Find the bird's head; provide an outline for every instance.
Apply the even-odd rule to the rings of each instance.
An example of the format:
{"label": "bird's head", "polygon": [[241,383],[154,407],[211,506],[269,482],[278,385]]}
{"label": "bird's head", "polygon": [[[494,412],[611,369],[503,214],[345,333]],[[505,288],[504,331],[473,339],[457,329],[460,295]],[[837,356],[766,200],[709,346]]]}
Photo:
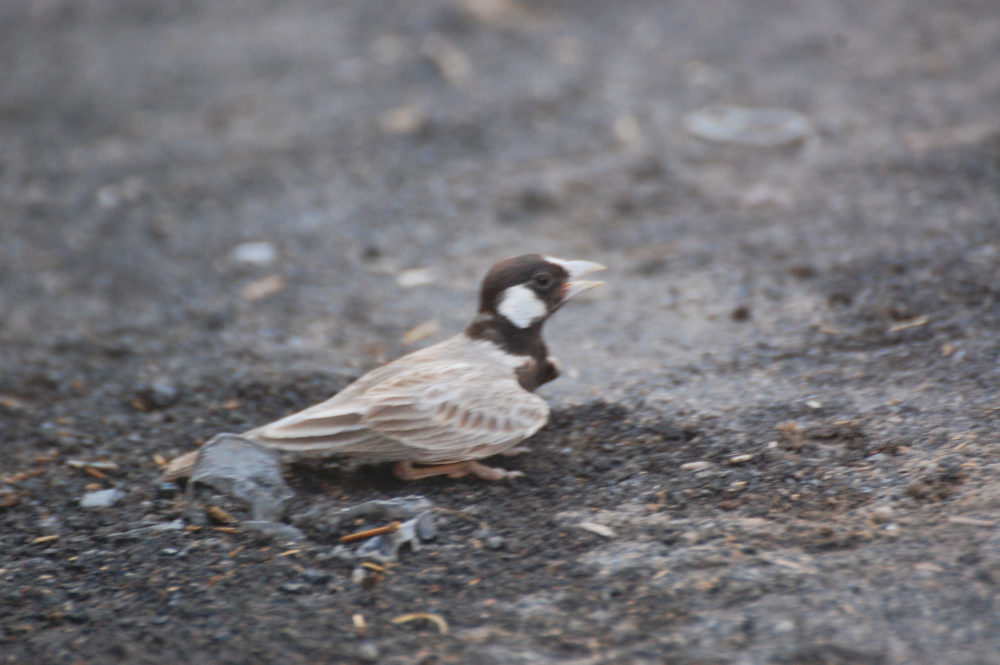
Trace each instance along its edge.
{"label": "bird's head", "polygon": [[584,275],[605,269],[602,264],[581,260],[567,260],[536,254],[529,254],[503,260],[494,265],[483,280],[480,295],[480,316],[497,317],[522,330],[538,327],[555,311],[574,296],[604,283],[579,279]]}

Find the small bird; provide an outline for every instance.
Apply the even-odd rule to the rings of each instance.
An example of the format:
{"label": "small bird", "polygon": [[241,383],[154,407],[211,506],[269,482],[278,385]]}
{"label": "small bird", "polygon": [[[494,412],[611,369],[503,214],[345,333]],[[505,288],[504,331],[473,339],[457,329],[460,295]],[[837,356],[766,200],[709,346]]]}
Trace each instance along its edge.
{"label": "small bird", "polygon": [[[499,261],[482,281],[478,313],[464,332],[370,371],[326,401],[242,434],[246,438],[271,449],[311,456],[346,456],[363,463],[395,462],[394,473],[401,479],[412,480],[441,475],[458,478],[471,474],[490,481],[520,476],[521,472],[486,466],[476,460],[499,454],[514,455],[528,450],[518,445],[545,425],[550,414],[546,401],[531,392],[560,375],[559,362],[549,353],[540,333],[543,323],[568,300],[603,283],[578,278],[606,268],[598,263],[530,254]],[[164,480],[189,475],[198,454],[194,451],[173,459],[166,467]]]}

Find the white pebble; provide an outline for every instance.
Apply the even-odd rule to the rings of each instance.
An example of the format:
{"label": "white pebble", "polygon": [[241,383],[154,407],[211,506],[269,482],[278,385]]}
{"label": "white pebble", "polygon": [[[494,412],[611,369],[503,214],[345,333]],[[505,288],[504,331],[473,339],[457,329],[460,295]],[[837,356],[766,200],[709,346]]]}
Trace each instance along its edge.
{"label": "white pebble", "polygon": [[103,508],[110,507],[114,505],[125,496],[125,493],[117,489],[108,489],[85,493],[80,500],[80,506],[83,508]]}
{"label": "white pebble", "polygon": [[398,285],[404,288],[410,288],[432,284],[435,280],[434,270],[430,268],[416,268],[404,270],[398,273],[396,277]]}
{"label": "white pebble", "polygon": [[586,521],[582,521],[576,525],[582,529],[605,538],[613,538],[616,536],[616,532],[609,527],[594,522]]}
{"label": "white pebble", "polygon": [[231,253],[231,257],[234,262],[262,266],[272,264],[277,257],[276,249],[272,243],[261,241],[243,243],[235,247]]}
{"label": "white pebble", "polygon": [[702,108],[683,116],[683,126],[685,131],[703,140],[747,147],[779,147],[793,144],[802,140],[812,132],[811,122],[804,115],[788,109],[772,108],[759,109],[720,105]]}

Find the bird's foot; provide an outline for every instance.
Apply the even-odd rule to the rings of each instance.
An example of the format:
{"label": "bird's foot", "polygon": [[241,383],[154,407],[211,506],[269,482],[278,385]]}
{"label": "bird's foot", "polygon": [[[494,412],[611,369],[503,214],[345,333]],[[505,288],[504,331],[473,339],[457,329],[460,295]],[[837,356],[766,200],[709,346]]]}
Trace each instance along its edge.
{"label": "bird's foot", "polygon": [[504,456],[514,456],[531,452],[531,448],[524,446],[516,446],[505,451],[500,454]]}
{"label": "bird's foot", "polygon": [[470,474],[474,475],[485,480],[496,481],[508,478],[515,478],[525,475],[520,471],[490,467],[475,461],[469,461],[420,467],[414,467],[412,461],[398,461],[394,467],[395,476],[403,480],[416,480],[441,475],[445,475],[451,478],[461,478]]}
{"label": "bird's foot", "polygon": [[464,463],[468,469],[467,473],[471,473],[476,476],[484,480],[497,481],[505,479],[511,479],[524,476],[524,472],[517,470],[509,470],[496,467],[492,467],[473,461],[469,461]]}

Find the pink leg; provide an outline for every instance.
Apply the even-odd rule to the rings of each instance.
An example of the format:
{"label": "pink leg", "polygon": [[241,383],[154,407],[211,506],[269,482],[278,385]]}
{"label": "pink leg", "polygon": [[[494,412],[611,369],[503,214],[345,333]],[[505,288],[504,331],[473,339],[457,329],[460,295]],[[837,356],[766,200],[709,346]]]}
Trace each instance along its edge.
{"label": "pink leg", "polygon": [[513,471],[491,467],[470,460],[464,462],[416,467],[409,461],[399,461],[394,467],[394,472],[397,477],[403,480],[416,480],[441,475],[446,475],[450,478],[460,478],[470,474],[486,480],[495,481],[507,478],[515,478],[525,475],[520,471]]}

